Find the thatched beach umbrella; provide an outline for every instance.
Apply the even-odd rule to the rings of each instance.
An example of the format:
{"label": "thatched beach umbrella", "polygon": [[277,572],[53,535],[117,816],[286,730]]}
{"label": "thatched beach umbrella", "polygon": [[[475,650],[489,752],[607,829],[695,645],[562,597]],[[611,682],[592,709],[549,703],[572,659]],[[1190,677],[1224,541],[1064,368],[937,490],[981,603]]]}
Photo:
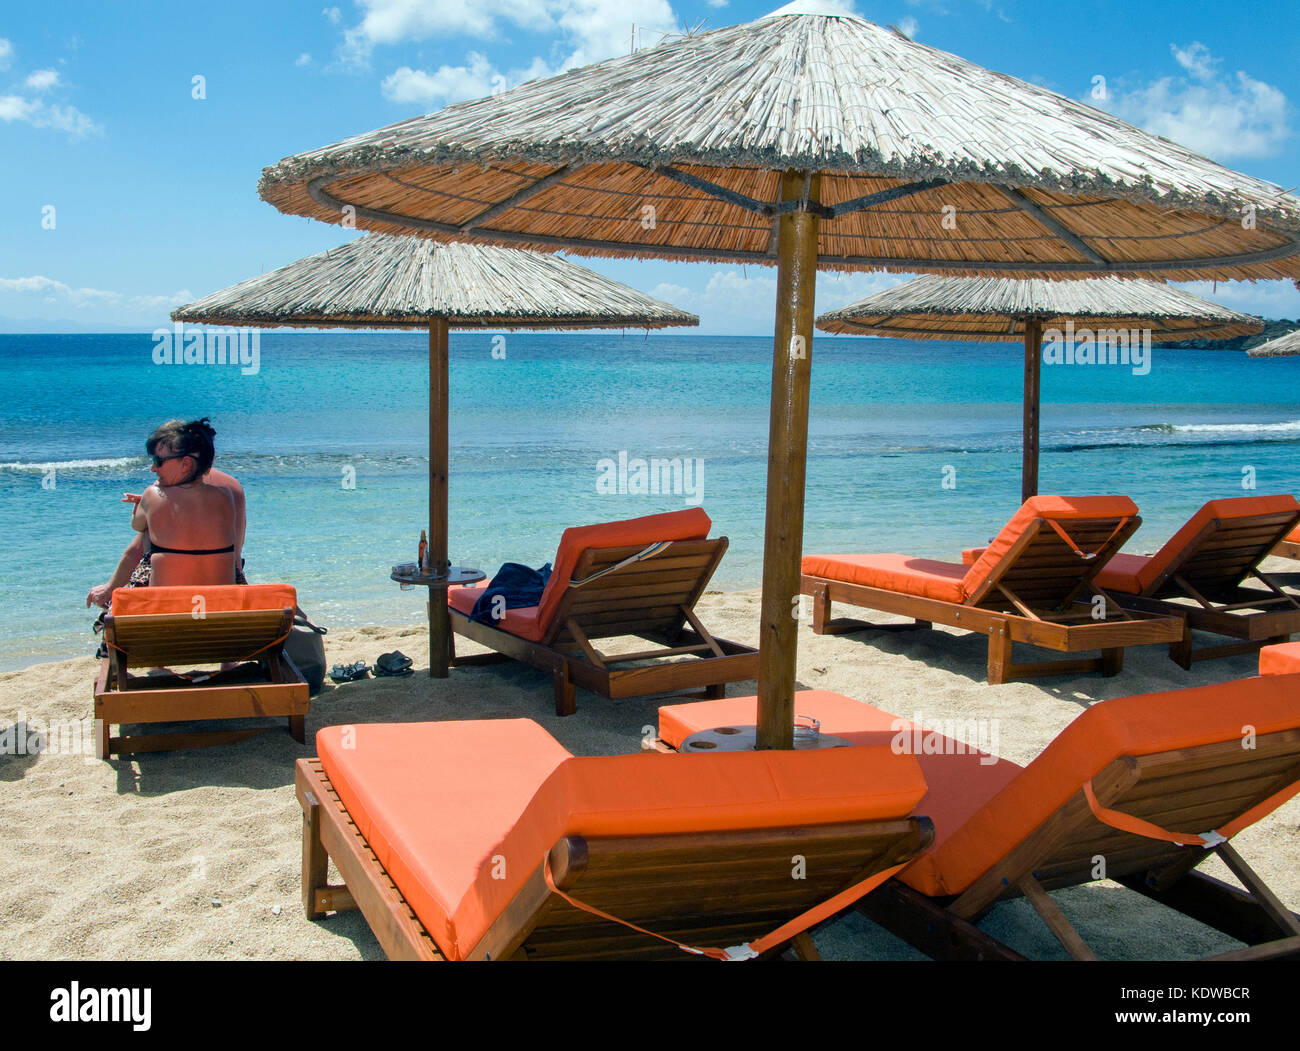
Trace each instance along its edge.
{"label": "thatched beach umbrella", "polygon": [[987,70],[853,17],[796,3],[756,22],[685,37],[290,157],[265,170],[258,191],[280,210],[333,222],[454,240],[479,239],[582,254],[768,264],[778,268],[760,650],[758,747],[791,747],[797,628],[790,606],[799,589],[814,283],[817,267],[1018,276],[1126,273],[1179,280],[1300,277],[1300,200],[1076,101]]}
{"label": "thatched beach umbrella", "polygon": [[[205,324],[249,326],[427,328],[429,335],[429,562],[435,576],[448,576],[448,329],[514,329],[655,328],[698,325],[698,318],[576,264],[551,256],[485,245],[441,244],[420,238],[371,234],[222,290],[172,312],[173,320]],[[447,677],[451,638],[446,603],[430,590],[430,676]]]}
{"label": "thatched beach umbrella", "polygon": [[1272,357],[1300,355],[1300,330],[1299,328],[1248,350],[1248,357]]}
{"label": "thatched beach umbrella", "polygon": [[1054,337],[1063,340],[1073,326],[1090,326],[1087,337],[1104,363],[1111,355],[1118,363],[1129,364],[1134,330],[1139,330],[1138,341],[1148,332],[1152,342],[1226,338],[1262,331],[1263,320],[1225,308],[1178,288],[1157,282],[1106,277],[1067,281],[935,277],[927,275],[817,317],[816,326],[828,332],[928,340],[1014,342],[1024,339],[1022,502],[1038,493],[1041,348],[1044,331],[1055,330]]}

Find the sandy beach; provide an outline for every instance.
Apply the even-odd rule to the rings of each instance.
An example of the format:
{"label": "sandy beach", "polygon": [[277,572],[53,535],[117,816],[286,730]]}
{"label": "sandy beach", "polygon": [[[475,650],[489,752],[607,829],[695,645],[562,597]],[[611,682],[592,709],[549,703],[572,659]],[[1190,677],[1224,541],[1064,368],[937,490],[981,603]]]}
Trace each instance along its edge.
{"label": "sandy beach", "polygon": [[[105,762],[79,755],[0,756],[0,864],[8,889],[0,901],[0,959],[197,960],[383,959],[383,955],[360,912],[340,914],[314,924],[303,917],[299,891],[301,814],[293,790],[293,763],[314,753],[314,732],[333,724],[533,717],[576,755],[635,752],[663,697],[611,702],[580,690],[575,716],[555,717],[549,676],[515,664],[455,669],[446,681],[427,677],[427,629],[419,625],[331,630],[326,642],[329,662],[373,661],[380,653],[399,648],[417,662],[415,676],[327,686],[313,701],[305,747],[279,729],[235,745]],[[1130,651],[1120,677],[1074,676],[989,687],[982,638],[947,630],[820,637],[801,625],[797,674],[800,687],[832,690],[921,722],[974,717],[998,720],[998,753],[1025,765],[1088,705],[1107,698],[1248,677],[1257,669],[1253,655],[1202,663],[1183,673],[1158,645]],[[1053,896],[1103,959],[1185,959],[1238,947],[1234,940],[1105,880]],[[43,722],[88,718],[96,661],[86,657],[0,674],[0,729],[22,718]],[[1298,797],[1238,836],[1233,843],[1290,908],[1300,908],[1300,801]],[[814,939],[825,958],[846,960],[913,960],[921,955],[855,913],[819,928]],[[1064,959],[1066,955],[1025,902],[997,906],[983,927],[1027,956]],[[699,613],[716,634],[756,644],[758,591],[705,594]],[[1233,881],[1213,857],[1202,870]],[[728,695],[753,693],[753,683],[732,685]]]}

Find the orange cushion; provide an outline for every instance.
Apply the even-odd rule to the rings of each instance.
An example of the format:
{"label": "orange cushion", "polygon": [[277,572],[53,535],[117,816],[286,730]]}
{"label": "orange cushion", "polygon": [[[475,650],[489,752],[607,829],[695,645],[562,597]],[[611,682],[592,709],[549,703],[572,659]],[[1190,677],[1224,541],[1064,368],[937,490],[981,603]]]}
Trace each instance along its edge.
{"label": "orange cushion", "polygon": [[[692,507],[685,510],[566,529],[562,535],[549,579],[537,608],[535,634],[523,636],[537,641],[547,632],[581,555],[588,548],[595,548],[648,545],[656,542],[707,538],[712,522],[702,508]],[[506,617],[499,626],[512,630]]]}
{"label": "orange cushion", "polygon": [[[351,813],[350,798],[369,800],[367,825],[387,842],[374,850],[429,932],[452,959],[467,956],[542,861],[547,850],[565,836],[629,836],[749,829],[895,818],[909,815],[926,790],[916,762],[882,748],[820,752],[755,752],[701,756],[636,755],[572,759],[534,723],[530,731],[496,731],[497,722],[356,726],[357,747],[343,750],[340,726],[318,734],[318,750],[332,781],[336,769],[349,783],[348,795],[338,792]],[[538,775],[562,752],[541,784]]]}
{"label": "orange cushion", "polygon": [[[1022,772],[1017,764],[972,747],[980,734],[992,734],[996,724],[991,722],[973,726],[963,719],[959,738],[944,736],[941,723],[931,723],[932,729],[832,691],[798,691],[795,695],[795,714],[818,719],[822,733],[842,738],[856,746],[886,747],[914,755],[929,789],[913,811],[934,821],[937,841],[962,826],[984,801],[995,795]],[[660,706],[658,717],[660,739],[676,749],[692,733],[727,725],[754,725],[756,721],[756,697],[743,697]],[[956,731],[958,726],[950,724],[945,728]]]}
{"label": "orange cushion", "polygon": [[804,574],[960,604],[965,598],[961,583],[966,571],[962,565],[892,554],[840,555],[805,555],[800,565]]}
{"label": "orange cushion", "polygon": [[1300,642],[1292,642],[1264,647],[1259,652],[1259,675],[1272,675],[1300,673]]}
{"label": "orange cushion", "polygon": [[[979,807],[959,828],[936,828],[935,847],[900,874],[901,880],[931,896],[961,893],[1111,762],[1124,755],[1136,756],[1216,742],[1241,740],[1243,725],[1251,724],[1259,735],[1300,727],[1300,676],[1269,676],[1194,688],[1128,697],[1095,703],[1069,725],[1023,772]],[[935,756],[925,769],[933,796],[945,790],[961,795],[969,795],[956,762],[951,777],[942,778],[935,765],[969,757]],[[1198,827],[1171,831],[1202,832]]]}
{"label": "orange cushion", "polygon": [[1294,512],[1300,513],[1300,504],[1292,495],[1274,495],[1222,499],[1208,502],[1153,556],[1137,572],[1137,581],[1141,586],[1141,594],[1149,593],[1159,578],[1176,558],[1190,545],[1205,526],[1213,520],[1228,520],[1260,515]]}
{"label": "orange cushion", "polygon": [[[502,618],[490,625],[514,635],[532,641],[540,641],[544,630],[538,619],[539,606],[506,609]],[[480,594],[486,589],[489,582],[485,580],[475,584],[447,588],[448,606],[467,616],[471,613]]]}
{"label": "orange cushion", "polygon": [[[368,724],[326,727],[317,734],[317,750],[324,769],[354,823],[428,931],[445,953],[456,957],[458,927],[467,924],[482,932],[486,927],[480,906],[462,907],[484,864],[490,864],[493,844],[515,823],[543,782],[570,754],[533,720],[515,719],[417,724]],[[512,889],[517,889],[531,872],[507,871]]]}
{"label": "orange cushion", "polygon": [[114,616],[157,614],[193,613],[197,596],[203,596],[206,612],[222,612],[295,608],[297,604],[295,587],[285,584],[260,584],[256,585],[225,585],[142,587],[119,588],[112,594],[111,611]]}
{"label": "orange cushion", "polygon": [[1284,539],[1289,542],[1296,543],[1300,543],[1300,527],[1298,527],[1288,534]]}
{"label": "orange cushion", "polygon": [[1040,518],[1066,523],[1072,520],[1137,516],[1138,508],[1129,498],[1122,496],[1074,497],[1041,495],[1028,499],[1007,524],[990,543],[983,553],[970,567],[963,582],[964,594],[968,597],[976,592],[1023,534],[1033,520]]}
{"label": "orange cushion", "polygon": [[962,554],[962,563],[967,566],[971,566],[981,558],[987,549],[986,547],[971,548],[963,549]]}
{"label": "orange cushion", "polygon": [[1116,554],[1094,578],[1096,585],[1104,590],[1136,595],[1140,595],[1144,587],[1142,579],[1151,561],[1150,557],[1121,553]]}

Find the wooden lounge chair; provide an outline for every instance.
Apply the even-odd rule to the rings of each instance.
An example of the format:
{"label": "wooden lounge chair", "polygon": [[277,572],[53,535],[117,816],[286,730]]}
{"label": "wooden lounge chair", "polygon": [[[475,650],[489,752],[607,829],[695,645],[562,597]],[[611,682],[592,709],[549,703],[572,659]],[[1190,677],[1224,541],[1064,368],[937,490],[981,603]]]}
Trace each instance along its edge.
{"label": "wooden lounge chair", "polygon": [[[298,760],[295,785],[303,811],[303,901],[309,919],[330,911],[360,908],[389,959],[439,960],[698,958],[687,949],[728,949],[725,959],[777,953],[790,942],[805,956],[812,952],[805,928],[849,906],[926,846],[933,830],[913,809],[926,790],[914,759],[882,748],[844,750],[844,755],[774,752],[701,756],[632,755],[576,759],[530,719],[328,727],[317,734],[319,759]],[[333,860],[345,884],[327,886],[328,861]]]}
{"label": "wooden lounge chair", "polygon": [[[1074,498],[1041,495],[1029,499],[971,566],[892,554],[804,556],[800,591],[813,597],[813,631],[821,635],[872,628],[929,627],[936,622],[985,634],[988,639],[987,682],[997,685],[1015,678],[1098,670],[1109,676],[1121,671],[1125,647],[1180,639],[1182,623],[1171,615],[1127,612],[1096,586],[1095,575],[1140,524],[1136,506],[1123,496]],[[873,625],[862,621],[830,618],[833,601],[915,618],[913,625]],[[1060,660],[1034,664],[1013,664],[1013,644],[1026,643],[1066,653],[1101,650],[1100,658]]]}
{"label": "wooden lounge chair", "polygon": [[[1300,602],[1258,569],[1259,565],[1300,520],[1300,502],[1290,495],[1213,500],[1200,509],[1153,557],[1116,554],[1097,576],[1097,583],[1127,609],[1183,617],[1184,631],[1170,646],[1170,657],[1186,670],[1195,661],[1256,651],[1262,645],[1286,641],[1290,634],[1300,631]],[[1192,649],[1192,630],[1235,638],[1240,642]],[[1253,578],[1264,587],[1245,586]]]}
{"label": "wooden lounge chair", "polygon": [[[111,725],[288,716],[288,729],[296,741],[304,742],[305,717],[309,709],[308,685],[283,651],[297,605],[295,589],[287,585],[218,586],[125,588],[115,591],[103,633],[109,656],[103,661],[93,694],[100,756],[228,744],[265,731],[261,728],[111,737]],[[239,662],[235,667],[203,673],[132,674],[131,669],[208,667]]]}
{"label": "wooden lounge chair", "polygon": [[[557,715],[570,715],[576,710],[575,685],[612,699],[703,688],[708,696],[722,696],[727,682],[757,679],[758,651],[746,646],[710,635],[693,610],[727,548],[727,538],[707,539],[711,519],[698,507],[682,511],[565,530],[550,578],[538,606],[506,610],[499,622],[488,625],[468,618],[483,587],[451,588],[447,594],[452,631],[498,652],[492,655],[452,658],[455,666],[512,658],[552,674]],[[654,649],[607,654],[596,649],[593,640],[633,635],[662,643]],[[644,664],[645,660],[694,654],[690,659]]]}
{"label": "wooden lounge chair", "polygon": [[[1248,945],[1221,955],[1220,960],[1300,956],[1300,917],[1284,906],[1227,840],[1205,834],[1218,829],[1226,838],[1264,816],[1300,790],[1300,675],[1288,674],[1098,702],[1086,710],[1025,768],[841,695],[812,690],[796,694],[795,711],[821,720],[821,730],[861,746],[889,744],[915,753],[929,789],[918,808],[936,824],[934,847],[857,906],[868,916],[934,958],[1019,960],[1023,957],[975,925],[998,902],[1024,895],[1073,958],[1093,959],[1092,951],[1046,892],[1106,877],[1190,916]],[[659,733],[664,744],[676,747],[697,731],[754,722],[754,698],[729,698],[660,708]],[[1214,851],[1245,887],[1244,891],[1192,870]],[[1187,834],[1179,844],[1161,837],[1167,832]]]}

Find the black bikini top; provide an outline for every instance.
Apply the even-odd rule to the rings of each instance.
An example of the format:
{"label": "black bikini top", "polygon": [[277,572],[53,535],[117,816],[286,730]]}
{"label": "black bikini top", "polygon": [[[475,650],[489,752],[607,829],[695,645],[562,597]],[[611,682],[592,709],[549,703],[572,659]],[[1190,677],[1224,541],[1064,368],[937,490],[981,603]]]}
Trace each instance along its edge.
{"label": "black bikini top", "polygon": [[235,549],[233,544],[219,549],[178,549],[157,544],[149,535],[149,546],[152,553],[161,553],[191,555],[209,555],[233,553]]}

